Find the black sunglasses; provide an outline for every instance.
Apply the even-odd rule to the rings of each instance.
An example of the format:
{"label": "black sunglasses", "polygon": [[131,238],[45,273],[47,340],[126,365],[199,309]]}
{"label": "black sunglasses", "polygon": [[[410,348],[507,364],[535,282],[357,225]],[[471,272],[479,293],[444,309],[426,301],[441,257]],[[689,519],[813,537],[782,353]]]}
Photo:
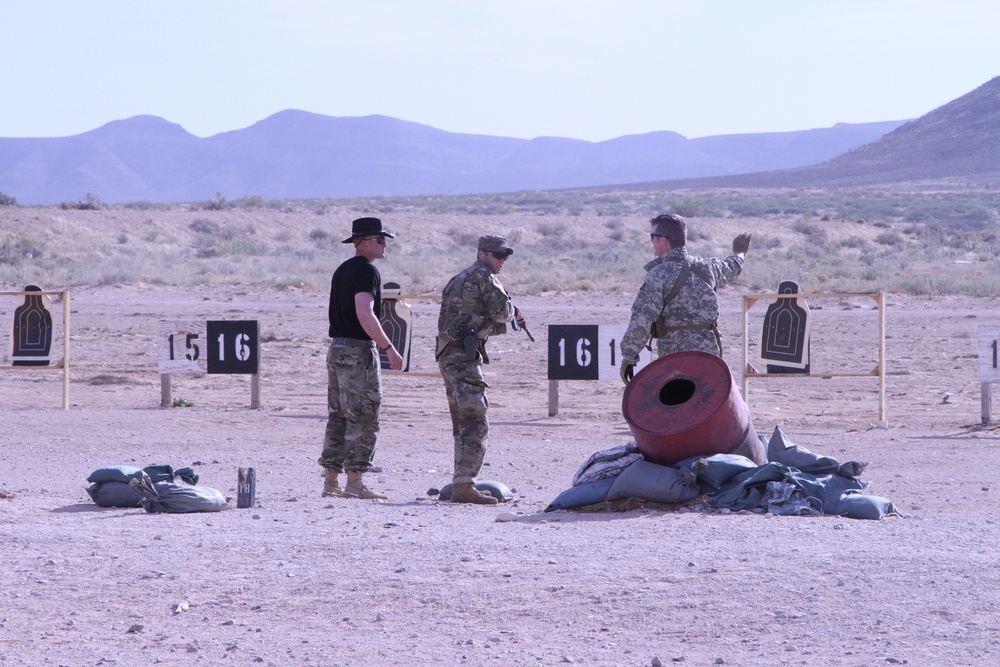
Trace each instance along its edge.
{"label": "black sunglasses", "polygon": [[509,258],[509,254],[505,252],[499,252],[487,251],[491,256],[498,260],[505,260]]}
{"label": "black sunglasses", "polygon": [[666,238],[666,236],[653,233],[651,233],[650,236],[651,240],[654,238]]}
{"label": "black sunglasses", "polygon": [[372,240],[376,241],[377,244],[381,245],[385,245],[386,243],[386,237],[382,236],[378,236],[380,237],[369,237],[362,240]]}

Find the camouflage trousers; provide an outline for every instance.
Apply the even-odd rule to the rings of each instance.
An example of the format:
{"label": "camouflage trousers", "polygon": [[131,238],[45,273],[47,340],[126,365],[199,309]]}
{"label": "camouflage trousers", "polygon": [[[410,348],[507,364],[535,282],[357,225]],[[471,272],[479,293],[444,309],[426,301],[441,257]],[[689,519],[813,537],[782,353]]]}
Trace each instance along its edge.
{"label": "camouflage trousers", "polygon": [[487,414],[489,403],[484,391],[489,387],[482,376],[482,361],[480,357],[470,363],[463,349],[456,345],[452,345],[444,351],[438,359],[447,394],[454,435],[454,469],[453,484],[474,482],[483,464],[487,445],[489,428]]}
{"label": "camouflage trousers", "polygon": [[[321,466],[342,471],[367,471],[371,466],[379,430],[379,419],[382,396],[379,360],[375,346],[358,346],[360,342],[349,339],[334,339],[329,348],[327,359],[328,381],[328,418],[322,452],[318,462]],[[346,340],[353,344],[345,344]]]}

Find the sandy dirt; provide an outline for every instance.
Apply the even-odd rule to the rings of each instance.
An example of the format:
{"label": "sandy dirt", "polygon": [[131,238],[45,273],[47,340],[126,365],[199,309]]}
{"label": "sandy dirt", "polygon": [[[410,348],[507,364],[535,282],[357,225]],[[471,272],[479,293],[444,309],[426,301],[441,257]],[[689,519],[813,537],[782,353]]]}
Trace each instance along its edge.
{"label": "sandy dirt", "polygon": [[[907,516],[876,521],[641,509],[624,512],[543,512],[591,452],[629,440],[618,381],[561,383],[557,416],[548,416],[546,326],[570,323],[623,324],[632,295],[583,293],[524,298],[520,304],[538,341],[513,333],[491,341],[491,442],[482,478],[502,481],[515,490],[516,501],[492,508],[439,502],[426,492],[450,481],[452,446],[444,389],[438,377],[385,377],[383,427],[369,484],[389,495],[387,502],[322,498],[318,458],[325,420],[325,294],[321,291],[133,286],[84,288],[72,292],[70,410],[61,410],[61,371],[0,371],[0,576],[0,665],[264,664],[269,665],[845,665],[990,665],[1000,658],[998,527],[992,511],[998,497],[998,434],[982,425],[976,334],[982,326],[999,328],[1000,299],[888,297],[886,324],[888,428],[880,428],[876,379],[753,380],[748,401],[757,432],[767,435],[778,425],[795,443],[842,460],[867,460],[868,493],[890,498]],[[171,395],[191,400],[193,407],[161,409],[155,333],[159,320],[258,319],[262,334],[261,410],[251,410],[248,376],[174,375]],[[257,506],[208,514],[149,514],[140,509],[99,509],[84,492],[90,471],[110,464],[194,466],[204,485],[235,497],[238,468],[253,467],[257,474]],[[812,301],[814,370],[870,370],[877,362],[877,311],[871,298]],[[431,345],[437,305],[415,301],[414,371],[434,372]],[[740,380],[741,333],[739,288],[722,292],[727,362]],[[13,302],[0,304],[0,330],[7,348]]]}

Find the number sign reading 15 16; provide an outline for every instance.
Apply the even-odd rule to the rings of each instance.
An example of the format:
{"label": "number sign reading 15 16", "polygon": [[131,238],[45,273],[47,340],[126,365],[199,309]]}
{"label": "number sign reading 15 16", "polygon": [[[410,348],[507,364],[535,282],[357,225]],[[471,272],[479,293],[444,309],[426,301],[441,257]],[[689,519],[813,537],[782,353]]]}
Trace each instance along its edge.
{"label": "number sign reading 15 16", "polygon": [[[549,325],[548,330],[548,380],[619,380],[620,350],[620,341],[627,327],[621,325],[609,326],[587,325]],[[636,372],[651,360],[650,352],[644,348],[641,352],[639,362],[635,368]]]}
{"label": "number sign reading 15 16", "polygon": [[258,322],[252,321],[158,322],[158,346],[159,370],[161,374],[188,372],[215,374],[258,374],[259,368]]}

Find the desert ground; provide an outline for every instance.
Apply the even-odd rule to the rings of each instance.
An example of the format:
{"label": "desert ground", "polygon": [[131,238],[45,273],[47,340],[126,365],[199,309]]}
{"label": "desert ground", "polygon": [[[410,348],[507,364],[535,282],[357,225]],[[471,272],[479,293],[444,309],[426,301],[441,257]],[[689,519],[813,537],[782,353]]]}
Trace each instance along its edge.
{"label": "desert ground", "polygon": [[[757,432],[768,436],[778,425],[795,443],[843,461],[867,461],[868,493],[890,498],[905,516],[874,521],[645,507],[622,511],[544,511],[591,452],[630,440],[619,381],[560,382],[558,414],[548,415],[547,325],[571,323],[624,324],[633,295],[625,291],[573,291],[526,294],[518,300],[537,342],[513,332],[490,341],[490,445],[481,479],[502,481],[514,490],[515,501],[492,507],[451,504],[427,493],[450,482],[452,444],[445,394],[430,357],[438,304],[414,299],[413,376],[385,375],[382,429],[369,484],[390,496],[383,502],[321,497],[319,455],[326,413],[326,288],[232,283],[178,286],[132,283],[75,285],[71,291],[70,408],[61,409],[62,371],[0,368],[0,576],[0,665],[264,664],[269,665],[808,665],[989,665],[1000,655],[998,526],[993,514],[1000,457],[996,424],[982,426],[977,341],[980,328],[1000,328],[1000,298],[888,296],[886,318],[886,422],[881,426],[876,378],[754,379],[747,400]],[[260,410],[251,409],[248,376],[175,374],[170,391],[194,405],[162,409],[155,335],[158,320],[257,319],[261,326]],[[156,464],[195,467],[201,484],[235,497],[238,468],[253,467],[257,473],[256,506],[207,514],[150,514],[140,509],[98,508],[85,493],[87,475],[101,466]],[[813,299],[813,371],[870,370],[877,362],[877,311],[871,297]],[[739,383],[742,345],[741,295],[759,292],[745,282],[721,290],[726,359]],[[0,301],[0,335],[7,350],[14,299]],[[757,305],[748,328],[754,341],[762,308]]]}

